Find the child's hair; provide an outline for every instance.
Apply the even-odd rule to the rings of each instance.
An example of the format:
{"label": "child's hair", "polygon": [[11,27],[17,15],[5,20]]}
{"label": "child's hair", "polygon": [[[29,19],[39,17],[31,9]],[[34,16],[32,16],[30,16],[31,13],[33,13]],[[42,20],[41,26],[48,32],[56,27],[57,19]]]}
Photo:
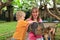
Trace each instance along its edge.
{"label": "child's hair", "polygon": [[21,17],[26,14],[25,13],[24,11],[17,11],[16,15],[16,19],[18,16]]}
{"label": "child's hair", "polygon": [[43,24],[39,22],[40,23],[36,22],[32,22],[34,23],[30,24],[28,29],[30,30],[28,31],[32,31],[35,35],[36,30],[38,27],[38,26],[42,28],[43,30]]}

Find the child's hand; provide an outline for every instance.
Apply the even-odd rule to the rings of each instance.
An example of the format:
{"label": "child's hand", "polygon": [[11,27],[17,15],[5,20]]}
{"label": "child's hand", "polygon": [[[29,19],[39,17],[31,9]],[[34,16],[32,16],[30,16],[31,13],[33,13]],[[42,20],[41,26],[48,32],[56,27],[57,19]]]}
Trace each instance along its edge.
{"label": "child's hand", "polygon": [[32,23],[37,21],[28,21],[29,25],[30,24]]}

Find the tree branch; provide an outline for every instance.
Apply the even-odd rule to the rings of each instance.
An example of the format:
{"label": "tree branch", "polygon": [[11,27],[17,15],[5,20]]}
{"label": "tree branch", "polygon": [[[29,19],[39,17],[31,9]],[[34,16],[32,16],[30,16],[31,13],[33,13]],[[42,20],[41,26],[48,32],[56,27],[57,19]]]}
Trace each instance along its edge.
{"label": "tree branch", "polygon": [[56,0],[53,0],[53,9],[54,7],[56,14],[57,12],[60,17],[60,13],[56,6]]}
{"label": "tree branch", "polygon": [[48,9],[46,4],[45,7],[45,8],[48,13],[53,17],[54,17],[59,20],[60,20],[60,17],[59,17],[56,15],[50,12],[49,7]]}

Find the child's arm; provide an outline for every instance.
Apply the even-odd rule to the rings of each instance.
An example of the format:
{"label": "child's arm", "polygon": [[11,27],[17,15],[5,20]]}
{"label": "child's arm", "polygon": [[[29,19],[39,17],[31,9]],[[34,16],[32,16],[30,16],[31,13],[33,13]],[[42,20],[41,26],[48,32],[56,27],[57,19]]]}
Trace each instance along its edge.
{"label": "child's arm", "polygon": [[28,28],[28,23],[24,21],[21,21],[17,23],[16,30],[13,36],[13,38],[19,39],[22,40],[25,38],[25,34]]}

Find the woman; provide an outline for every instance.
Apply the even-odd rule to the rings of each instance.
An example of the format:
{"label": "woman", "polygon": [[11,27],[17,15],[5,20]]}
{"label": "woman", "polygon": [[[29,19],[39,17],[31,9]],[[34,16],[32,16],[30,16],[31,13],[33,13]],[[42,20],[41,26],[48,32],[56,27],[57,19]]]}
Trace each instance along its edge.
{"label": "woman", "polygon": [[27,19],[27,21],[31,22],[29,23],[36,22],[42,22],[42,20],[39,13],[39,9],[37,7],[33,7],[32,9],[30,18]]}
{"label": "woman", "polygon": [[[40,16],[39,17],[40,13],[39,15],[39,9],[37,7],[33,7],[32,9],[30,18],[27,19],[27,20],[30,24],[34,22],[42,22],[42,20]],[[35,34],[29,32],[29,36],[28,34],[28,40],[36,40]],[[33,38],[31,37],[34,36],[33,39],[30,39],[29,38]],[[32,35],[32,34],[33,34],[34,35]],[[39,38],[39,37],[38,36],[38,38]]]}

